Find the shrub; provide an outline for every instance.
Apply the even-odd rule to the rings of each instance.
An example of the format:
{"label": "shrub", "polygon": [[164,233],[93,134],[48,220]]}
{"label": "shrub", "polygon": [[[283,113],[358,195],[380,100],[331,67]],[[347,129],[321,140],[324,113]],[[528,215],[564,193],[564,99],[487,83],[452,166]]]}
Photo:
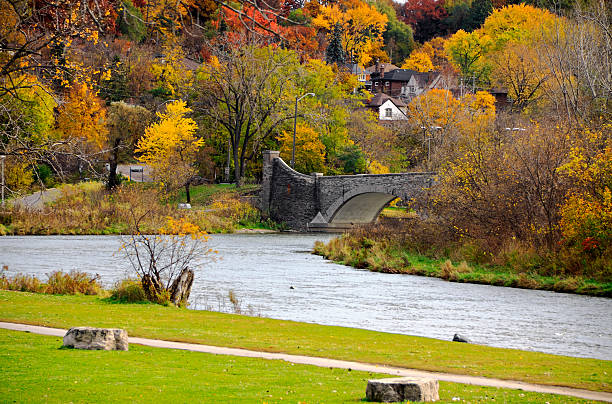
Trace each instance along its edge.
{"label": "shrub", "polygon": [[9,277],[4,273],[0,274],[0,289],[37,293],[54,294],[75,294],[98,295],[103,293],[103,290],[99,283],[99,275],[92,276],[84,272],[74,271],[67,273],[59,271],[55,271],[47,275],[48,279],[46,283],[41,282],[38,278],[32,275],[23,274],[19,273]]}
{"label": "shrub", "polygon": [[111,292],[111,299],[116,300],[123,303],[131,303],[148,302],[145,292],[139,279],[127,278],[117,282]]}
{"label": "shrub", "polygon": [[44,288],[44,293],[53,294],[75,294],[96,295],[101,294],[102,288],[99,283],[100,277],[98,274],[92,276],[84,272],[77,271],[73,271],[66,273],[59,271],[55,271],[48,275],[48,280]]}
{"label": "shrub", "polygon": [[23,274],[16,274],[11,277],[7,277],[5,273],[0,274],[0,289],[26,292],[39,293],[42,291],[42,285],[39,279],[31,275]]}

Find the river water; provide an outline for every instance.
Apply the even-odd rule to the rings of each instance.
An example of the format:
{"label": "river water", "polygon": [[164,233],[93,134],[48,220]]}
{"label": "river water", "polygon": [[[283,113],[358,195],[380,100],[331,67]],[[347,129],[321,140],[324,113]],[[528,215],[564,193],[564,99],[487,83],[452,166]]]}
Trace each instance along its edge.
{"label": "river water", "polygon": [[[437,279],[407,275],[381,274],[334,264],[310,253],[315,240],[328,240],[332,236],[307,234],[230,234],[210,236],[209,246],[219,251],[215,262],[203,262],[197,272],[190,301],[191,308],[234,312],[227,295],[231,289],[238,298],[243,313],[273,318],[361,328],[449,340],[458,333],[479,344],[545,352],[564,355],[612,360],[612,299],[479,285],[452,283]],[[121,242],[117,236],[20,236],[16,237],[0,237],[0,266],[8,265],[8,273],[23,272],[41,276],[54,270],[70,271],[74,269],[100,274],[106,286],[129,274],[130,267],[118,251]]]}

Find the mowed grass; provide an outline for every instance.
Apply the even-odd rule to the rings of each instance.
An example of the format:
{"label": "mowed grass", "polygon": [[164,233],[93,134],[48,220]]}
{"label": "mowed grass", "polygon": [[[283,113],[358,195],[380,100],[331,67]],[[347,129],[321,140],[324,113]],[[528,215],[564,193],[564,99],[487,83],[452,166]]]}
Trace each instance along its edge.
{"label": "mowed grass", "polygon": [[534,383],[565,386],[611,392],[612,361],[566,357],[533,352],[497,348],[357,329],[312,324],[159,306],[150,304],[113,304],[93,296],[66,296],[33,294],[20,292],[0,291],[0,320],[65,328],[76,326],[114,327],[127,329],[129,335],[134,336],[249,349],[272,352],[281,352],[435,371],[524,381]]}
{"label": "mowed grass", "polygon": [[[286,362],[216,355],[177,350],[152,348],[131,344],[129,351],[88,351],[62,348],[61,338],[4,330],[0,330],[0,369],[2,376],[0,387],[0,402],[48,402],[99,403],[111,402],[152,403],[178,402],[219,403],[315,403],[364,402],[367,379],[386,377],[378,374],[291,364]],[[441,403],[471,402],[532,403],[575,403],[588,401],[568,397],[442,382],[440,386]]]}
{"label": "mowed grass", "polygon": [[[193,207],[202,207],[208,205],[217,194],[229,194],[238,195],[256,191],[259,186],[257,185],[245,185],[238,188],[233,184],[204,184],[206,185],[191,186],[190,191],[191,203]],[[175,199],[175,202],[184,202],[186,199],[186,194],[184,189],[181,189]]]}

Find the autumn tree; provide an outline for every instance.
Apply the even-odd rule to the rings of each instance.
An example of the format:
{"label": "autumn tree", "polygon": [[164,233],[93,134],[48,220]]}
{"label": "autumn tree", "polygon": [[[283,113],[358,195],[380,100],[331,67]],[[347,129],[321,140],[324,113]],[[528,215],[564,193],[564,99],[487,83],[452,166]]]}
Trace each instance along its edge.
{"label": "autumn tree", "polygon": [[10,192],[17,192],[21,191],[35,180],[35,173],[31,168],[38,162],[45,162],[60,173],[62,168],[56,159],[60,146],[53,147],[53,145],[62,142],[54,131],[55,123],[54,109],[57,105],[48,88],[42,85],[35,77],[28,75],[17,79],[23,85],[14,91],[15,97],[7,93],[0,97],[0,155],[8,156],[5,161],[6,167],[6,189]]}
{"label": "autumn tree", "polygon": [[540,59],[538,52],[541,48],[527,45],[510,43],[502,50],[496,53],[492,58],[492,71],[491,76],[494,83],[508,89],[508,95],[512,102],[512,111],[524,111],[528,108],[537,106],[547,92],[547,83],[549,79],[549,71],[547,67]]}
{"label": "autumn tree", "polygon": [[371,58],[369,54],[375,49],[383,46],[383,35],[388,19],[386,15],[380,13],[374,8],[363,2],[356,0],[356,1],[338,4],[331,4],[322,7],[319,15],[312,20],[312,25],[327,32],[327,36],[331,41],[331,36],[337,23],[342,29],[342,44],[348,60],[352,63],[358,63],[363,66],[367,65]]}
{"label": "autumn tree", "polygon": [[343,71],[339,71],[332,66],[326,64],[320,60],[313,59],[302,65],[298,75],[295,79],[295,83],[301,94],[311,92],[316,96],[303,99],[299,109],[298,118],[311,127],[318,133],[322,142],[325,146],[326,170],[327,174],[341,173],[343,164],[338,158],[344,148],[352,144],[348,128],[352,110],[360,106],[359,95],[353,93],[358,84],[356,77]]}
{"label": "autumn tree", "polygon": [[421,72],[427,72],[434,69],[434,66],[428,54],[420,50],[414,50],[411,54],[409,58],[405,60],[401,67],[403,69],[407,69],[416,71]]}
{"label": "autumn tree", "polygon": [[446,41],[446,49],[450,62],[461,71],[464,79],[472,79],[485,83],[489,82],[492,65],[491,59],[496,52],[501,52],[508,43],[523,44],[534,47],[537,42],[548,37],[557,22],[557,18],[548,11],[521,4],[519,5],[511,5],[494,11],[485,21],[481,28],[469,33],[463,30],[459,30]]}
{"label": "autumn tree", "polygon": [[[389,57],[391,62],[397,64],[401,63],[411,53],[415,46],[412,27],[400,20],[394,7],[383,0],[378,0],[372,5],[381,13],[387,16],[388,20],[386,27],[383,34],[384,46],[384,50]],[[370,62],[376,62],[375,58]]]}
{"label": "autumn tree", "polygon": [[189,184],[196,172],[194,166],[198,150],[203,144],[203,140],[196,137],[197,124],[193,119],[185,116],[193,110],[187,108],[185,101],[179,100],[167,104],[165,113],[156,113],[159,121],[150,125],[145,131],[144,135],[137,143],[135,151],[138,159],[141,163],[150,165],[153,169],[153,176],[164,185],[167,191],[173,191],[182,186],[186,187],[187,203],[190,203]]}
{"label": "autumn tree", "polygon": [[436,168],[443,164],[445,160],[455,155],[461,142],[466,139],[470,139],[480,136],[484,133],[490,133],[495,117],[495,99],[491,94],[481,91],[474,94],[467,94],[462,98],[456,99],[449,90],[434,89],[415,98],[408,106],[408,116],[412,125],[411,129],[415,147],[413,158],[427,159],[428,168]]}
{"label": "autumn tree", "polygon": [[216,59],[213,63],[204,66],[198,77],[194,95],[194,108],[198,114],[207,117],[217,125],[223,127],[229,137],[233,159],[235,182],[241,185],[247,162],[259,157],[262,146],[280,127],[285,122],[293,117],[294,90],[292,81],[297,72],[298,60],[296,52],[270,47],[259,47],[253,43],[245,43],[239,48],[232,48],[228,50],[213,49]]}
{"label": "autumn tree", "polygon": [[152,302],[160,304],[166,304],[171,303],[177,306],[186,306],[196,273],[194,266],[212,251],[205,246],[209,236],[205,232],[185,218],[176,219],[169,216],[164,226],[154,235],[148,235],[142,227],[142,222],[150,213],[150,208],[146,206],[134,206],[132,212],[130,235],[122,237],[122,245],[120,250],[129,262],[139,280],[147,299]]}
{"label": "autumn tree", "polygon": [[106,141],[109,157],[109,172],[107,186],[110,190],[119,184],[119,180],[117,176],[117,166],[122,152],[129,155],[133,154],[134,148],[140,137],[144,134],[152,119],[152,114],[146,109],[139,106],[127,104],[123,102],[113,102],[108,109],[108,137]]}
{"label": "autumn tree", "polygon": [[[318,134],[311,128],[303,123],[297,124],[295,142],[295,170],[302,173],[325,172],[325,147],[321,141]],[[293,146],[293,133],[288,131],[284,131],[279,138],[281,157],[286,161],[291,161]]]}
{"label": "autumn tree", "polygon": [[414,33],[414,39],[420,42],[425,42],[436,36],[440,36],[444,34],[445,30],[445,21],[447,14],[443,0],[407,0],[401,9],[401,16],[404,22],[412,26]]}
{"label": "autumn tree", "polygon": [[612,13],[603,2],[591,9],[576,10],[571,19],[562,21],[551,29],[550,40],[543,43],[538,52],[539,63],[544,66],[549,75],[546,88],[546,98],[552,105],[551,111],[561,119],[569,120],[578,125],[600,125],[612,121],[612,77],[610,73],[612,69],[612,35],[610,29],[612,22]]}
{"label": "autumn tree", "polygon": [[95,91],[90,88],[87,84],[77,84],[70,90],[66,101],[59,109],[59,113],[57,119],[57,125],[63,136],[67,138],[82,139],[98,149],[102,149],[105,145],[108,132],[106,125],[107,113],[104,104]]}
{"label": "autumn tree", "polygon": [[402,160],[402,153],[400,153],[398,141],[396,134],[387,126],[380,125],[377,115],[370,111],[365,111],[357,110],[352,113],[348,124],[348,128],[351,139],[363,152],[366,158],[366,165],[367,172],[375,174],[388,173],[392,167],[396,169],[401,168]]}
{"label": "autumn tree", "polygon": [[[54,127],[53,109],[56,105],[54,90],[64,91],[85,67],[73,63],[65,57],[76,44],[98,41],[100,34],[113,32],[115,17],[111,3],[106,0],[93,0],[89,1],[69,0],[60,2],[48,0],[0,0],[0,153],[9,156],[17,156],[20,165],[29,169],[43,163],[48,164],[60,177],[64,172],[64,161],[72,157],[88,164],[91,156],[87,150],[82,150],[81,134],[76,138],[60,137]],[[44,133],[39,132],[40,127],[46,127]]]}
{"label": "autumn tree", "polygon": [[566,200],[560,210],[560,223],[563,246],[571,253],[566,257],[576,271],[587,272],[590,276],[607,277],[612,271],[610,264],[612,256],[612,143],[610,135],[611,125],[606,125],[602,129],[581,131],[575,138],[575,144],[570,153],[568,162],[559,168],[560,173],[570,179],[573,185],[567,196]]}
{"label": "autumn tree", "polygon": [[464,79],[473,78],[477,80],[488,81],[491,66],[485,58],[489,53],[493,47],[493,43],[491,37],[479,31],[469,33],[462,30],[459,30],[445,42],[445,47],[451,64],[459,69]]}

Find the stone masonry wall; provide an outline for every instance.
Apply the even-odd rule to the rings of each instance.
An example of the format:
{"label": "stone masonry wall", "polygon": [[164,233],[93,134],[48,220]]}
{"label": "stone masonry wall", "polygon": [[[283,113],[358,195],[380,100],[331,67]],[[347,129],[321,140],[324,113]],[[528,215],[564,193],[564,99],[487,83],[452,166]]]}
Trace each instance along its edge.
{"label": "stone masonry wall", "polygon": [[298,173],[293,170],[281,159],[277,158],[272,163],[272,180],[270,188],[270,195],[269,214],[272,219],[278,222],[283,222],[293,229],[300,230],[306,230],[307,225],[315,216],[317,212],[315,177]]}

